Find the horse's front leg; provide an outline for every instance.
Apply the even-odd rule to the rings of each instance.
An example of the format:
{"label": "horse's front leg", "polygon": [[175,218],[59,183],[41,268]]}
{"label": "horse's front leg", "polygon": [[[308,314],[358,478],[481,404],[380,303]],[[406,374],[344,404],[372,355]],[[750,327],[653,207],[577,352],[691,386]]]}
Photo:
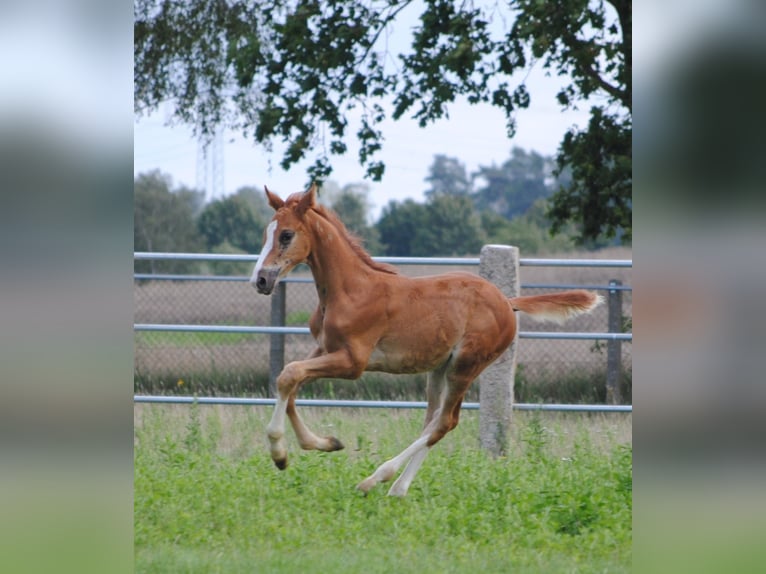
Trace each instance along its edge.
{"label": "horse's front leg", "polygon": [[287,450],[284,436],[286,414],[290,419],[302,448],[334,451],[344,447],[336,437],[318,437],[305,426],[295,410],[295,396],[299,387],[309,380],[322,377],[333,377],[353,379],[358,378],[363,370],[363,365],[353,360],[349,352],[344,350],[322,355],[315,354],[309,359],[289,363],[282,371],[277,379],[278,396],[273,416],[267,428],[267,434],[269,439],[272,459],[279,470],[287,467]]}
{"label": "horse's front leg", "polygon": [[[332,436],[321,437],[312,432],[305,424],[298,413],[295,404],[297,393],[294,393],[289,397],[286,412],[288,418],[289,418],[299,444],[303,450],[318,450],[328,452],[344,449],[344,445],[336,438]],[[308,384],[311,380],[305,382]]]}
{"label": "horse's front leg", "polygon": [[[295,403],[299,390],[303,385],[311,383],[314,379],[309,379],[297,386],[289,397],[286,412],[294,431],[300,447],[304,450],[318,450],[328,452],[344,449],[344,445],[336,438],[331,436],[325,437],[321,437],[312,432],[305,424],[299,415],[297,411]],[[322,350],[317,348],[309,355],[309,359],[317,358],[323,354]]]}

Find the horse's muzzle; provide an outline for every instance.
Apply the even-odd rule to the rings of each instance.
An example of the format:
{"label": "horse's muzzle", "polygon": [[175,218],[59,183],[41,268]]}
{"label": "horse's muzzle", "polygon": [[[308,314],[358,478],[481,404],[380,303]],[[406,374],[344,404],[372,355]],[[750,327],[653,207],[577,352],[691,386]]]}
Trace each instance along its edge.
{"label": "horse's muzzle", "polygon": [[251,280],[251,284],[256,288],[259,293],[266,295],[271,294],[278,279],[279,275],[279,268],[260,269],[256,276]]}

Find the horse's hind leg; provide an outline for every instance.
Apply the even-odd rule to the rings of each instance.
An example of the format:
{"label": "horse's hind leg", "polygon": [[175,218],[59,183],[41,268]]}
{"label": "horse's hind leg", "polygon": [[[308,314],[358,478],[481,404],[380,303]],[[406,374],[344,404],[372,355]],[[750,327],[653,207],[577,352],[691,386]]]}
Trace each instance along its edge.
{"label": "horse's hind leg", "polygon": [[[381,465],[366,479],[358,484],[357,488],[366,493],[379,483],[391,480],[403,465],[409,461],[407,468],[392,486],[388,494],[394,496],[405,496],[411,483],[431,448],[446,432],[441,431],[445,405],[442,406],[420,436],[403,451],[399,454]],[[439,438],[432,440],[435,433]]]}
{"label": "horse's hind leg", "polygon": [[401,474],[396,480],[388,491],[388,495],[402,497],[406,495],[411,484],[421,465],[430,451],[430,447],[426,447],[420,449],[414,454]]}
{"label": "horse's hind leg", "polygon": [[[424,433],[438,411],[442,400],[446,382],[445,373],[445,368],[441,368],[436,371],[429,372],[427,376],[427,386],[426,390],[427,398],[427,407],[424,425]],[[388,495],[393,496],[405,496],[411,483],[429,452],[429,448],[427,447],[416,452],[409,461],[405,469],[389,490]]]}
{"label": "horse's hind leg", "polygon": [[406,461],[411,460],[400,478],[392,485],[389,495],[398,496],[405,496],[410,485],[431,447],[457,426],[459,418],[462,401],[470,385],[487,363],[480,363],[468,357],[462,357],[450,363],[446,373],[446,388],[441,394],[438,408],[433,413],[420,437],[397,456],[384,463],[369,477],[360,483],[357,488],[366,493],[377,484],[391,479]]}
{"label": "horse's hind leg", "polygon": [[[413,469],[417,470],[428,452],[427,442],[428,436],[422,435],[397,456],[385,462],[376,469],[373,474],[358,484],[357,488],[366,494],[376,485],[381,482],[385,482],[392,479],[404,463],[411,459],[420,459]],[[398,494],[403,496],[407,492]]]}
{"label": "horse's hind leg", "polygon": [[409,464],[398,480],[391,487],[388,495],[397,496],[405,496],[411,483],[431,448],[437,442],[448,432],[455,428],[458,420],[460,407],[464,395],[473,379],[470,375],[463,376],[457,375],[453,370],[446,375],[447,385],[446,389],[440,392],[439,406],[432,411],[425,427],[419,438],[398,455],[379,466],[372,475],[360,483],[357,488],[366,493],[380,482],[385,482],[393,478],[398,470],[409,460]]}
{"label": "horse's hind leg", "polygon": [[428,372],[427,377],[426,395],[427,397],[427,406],[424,424],[424,430],[430,423],[440,406],[442,401],[446,383],[446,365],[443,366],[434,371]]}

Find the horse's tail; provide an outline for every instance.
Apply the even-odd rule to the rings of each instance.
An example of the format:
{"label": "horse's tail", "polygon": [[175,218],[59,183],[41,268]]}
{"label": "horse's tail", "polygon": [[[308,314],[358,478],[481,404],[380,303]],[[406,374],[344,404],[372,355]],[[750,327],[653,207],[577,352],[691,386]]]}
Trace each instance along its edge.
{"label": "horse's tail", "polygon": [[603,301],[603,297],[592,292],[584,290],[570,290],[552,294],[548,294],[510,298],[509,301],[514,311],[521,311],[539,320],[548,320],[561,323],[568,319],[591,311]]}

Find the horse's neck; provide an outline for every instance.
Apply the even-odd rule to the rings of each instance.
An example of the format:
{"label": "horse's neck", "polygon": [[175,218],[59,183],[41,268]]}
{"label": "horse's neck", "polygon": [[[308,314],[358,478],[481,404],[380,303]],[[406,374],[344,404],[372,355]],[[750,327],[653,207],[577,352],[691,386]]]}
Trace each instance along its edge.
{"label": "horse's neck", "polygon": [[311,269],[315,282],[320,302],[323,306],[336,295],[349,294],[365,288],[365,284],[370,282],[374,271],[357,254],[347,242],[342,231],[337,229],[327,221],[323,220],[315,223],[313,233],[313,248],[307,263]]}

